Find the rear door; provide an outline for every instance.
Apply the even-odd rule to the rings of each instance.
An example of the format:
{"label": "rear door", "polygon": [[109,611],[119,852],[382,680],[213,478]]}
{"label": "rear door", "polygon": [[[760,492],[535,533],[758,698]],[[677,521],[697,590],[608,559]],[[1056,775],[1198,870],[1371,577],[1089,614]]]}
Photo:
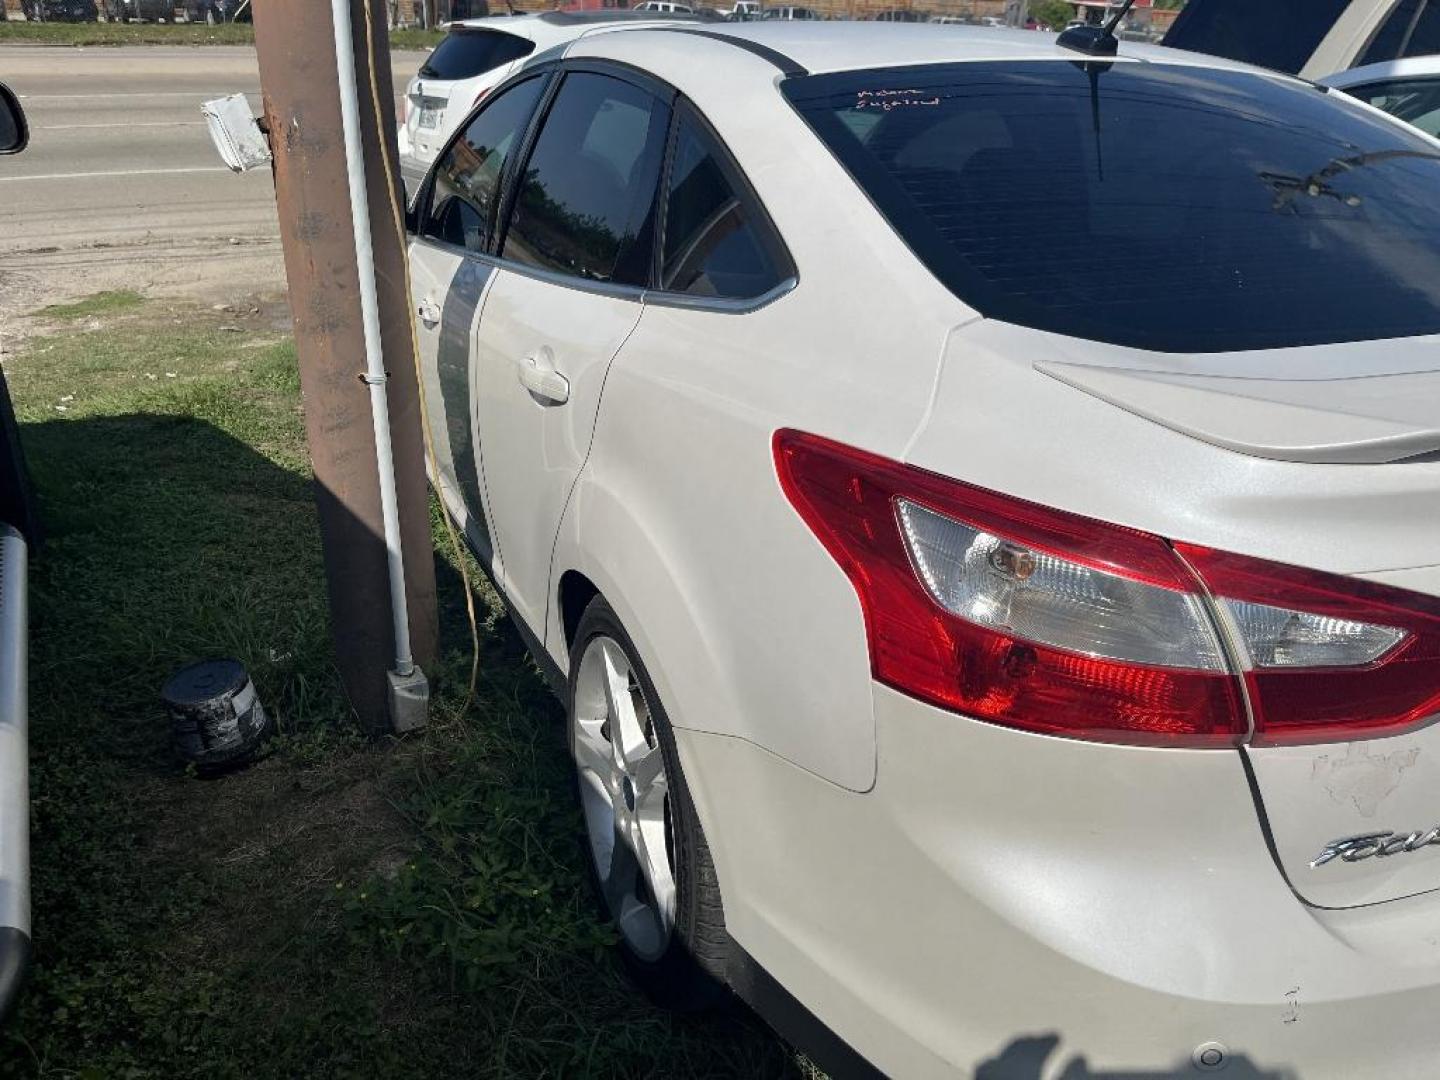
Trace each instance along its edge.
{"label": "rear door", "polygon": [[411,285],[428,418],[437,474],[432,479],[450,514],[462,524],[472,545],[487,562],[493,553],[485,517],[473,419],[472,360],[475,328],[495,266],[486,256],[492,247],[500,193],[508,164],[512,164],[549,77],[542,74],[507,88],[482,110],[451,144],[436,167],[431,188],[421,195],[419,230],[410,247]]}
{"label": "rear door", "polygon": [[[481,87],[490,86],[509,73],[510,66],[534,52],[534,42],[524,37],[494,29],[460,26],[450,31],[429,56],[410,85],[407,95],[405,123],[408,137],[417,157],[423,161],[432,161],[450,133],[474,105]],[[495,78],[482,78],[491,73]]]}
{"label": "rear door", "polygon": [[545,625],[551,553],[561,514],[588,451],[604,378],[610,362],[639,320],[653,261],[656,198],[670,114],[670,92],[618,67],[583,65],[568,70],[549,105],[512,196],[497,271],[480,324],[477,343],[477,417],[497,550],[497,573],[515,610],[534,629]]}

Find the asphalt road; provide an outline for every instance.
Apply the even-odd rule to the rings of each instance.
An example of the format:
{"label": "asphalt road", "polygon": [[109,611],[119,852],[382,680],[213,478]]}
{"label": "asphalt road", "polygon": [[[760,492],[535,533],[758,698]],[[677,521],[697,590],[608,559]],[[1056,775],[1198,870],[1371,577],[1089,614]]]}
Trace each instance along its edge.
{"label": "asphalt road", "polygon": [[[0,78],[20,95],[32,128],[32,142],[24,154],[0,160],[0,312],[15,313],[36,300],[94,290],[68,287],[89,277],[111,288],[134,276],[134,287],[224,276],[223,263],[235,264],[238,277],[274,279],[280,255],[272,183],[266,169],[235,176],[221,165],[198,109],[203,99],[244,91],[259,113],[259,76],[252,47],[44,47],[0,45]],[[422,52],[396,52],[391,59],[400,86],[420,64]]]}

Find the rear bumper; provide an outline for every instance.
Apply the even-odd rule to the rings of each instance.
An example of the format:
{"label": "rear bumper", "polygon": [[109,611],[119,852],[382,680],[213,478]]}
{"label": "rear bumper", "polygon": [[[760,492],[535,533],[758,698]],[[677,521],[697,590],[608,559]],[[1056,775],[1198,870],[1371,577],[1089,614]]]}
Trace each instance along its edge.
{"label": "rear bumper", "polygon": [[0,524],[0,1022],[12,1007],[28,965],[30,921],[28,753],[27,733],[27,548],[19,533],[8,525]]}
{"label": "rear bumper", "polygon": [[1431,1018],[1440,1005],[1440,939],[1425,928],[1440,918],[1435,895],[1343,913],[1308,909],[1289,891],[1267,849],[1241,763],[1236,752],[1155,750],[1085,744],[1010,731],[955,717],[877,686],[875,693],[879,772],[869,794],[848,793],[740,739],[678,732],[687,781],[695,791],[724,891],[728,929],[738,944],[839,1038],[888,1075],[907,1078],[986,1076],[1196,1075],[1191,1056],[1206,1043],[1221,1043],[1229,1058],[1227,1077],[1433,1077],[1440,1036]]}

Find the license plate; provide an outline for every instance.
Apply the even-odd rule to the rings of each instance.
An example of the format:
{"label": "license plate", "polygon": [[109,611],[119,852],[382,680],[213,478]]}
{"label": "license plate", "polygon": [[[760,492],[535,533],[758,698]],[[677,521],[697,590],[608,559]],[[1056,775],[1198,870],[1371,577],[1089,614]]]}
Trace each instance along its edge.
{"label": "license plate", "polygon": [[422,129],[434,129],[438,128],[443,109],[422,107],[419,113],[418,127]]}

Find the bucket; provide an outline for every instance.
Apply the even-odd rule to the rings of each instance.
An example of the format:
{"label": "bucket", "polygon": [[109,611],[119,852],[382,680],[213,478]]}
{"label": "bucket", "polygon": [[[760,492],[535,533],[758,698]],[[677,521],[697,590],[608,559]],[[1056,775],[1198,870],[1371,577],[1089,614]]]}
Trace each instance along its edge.
{"label": "bucket", "polygon": [[242,664],[232,659],[211,659],[187,666],[171,676],[162,689],[162,697],[171,720],[174,746],[184,759],[200,767],[213,769],[242,762],[250,758],[270,731],[271,722],[259,700],[255,688]]}

